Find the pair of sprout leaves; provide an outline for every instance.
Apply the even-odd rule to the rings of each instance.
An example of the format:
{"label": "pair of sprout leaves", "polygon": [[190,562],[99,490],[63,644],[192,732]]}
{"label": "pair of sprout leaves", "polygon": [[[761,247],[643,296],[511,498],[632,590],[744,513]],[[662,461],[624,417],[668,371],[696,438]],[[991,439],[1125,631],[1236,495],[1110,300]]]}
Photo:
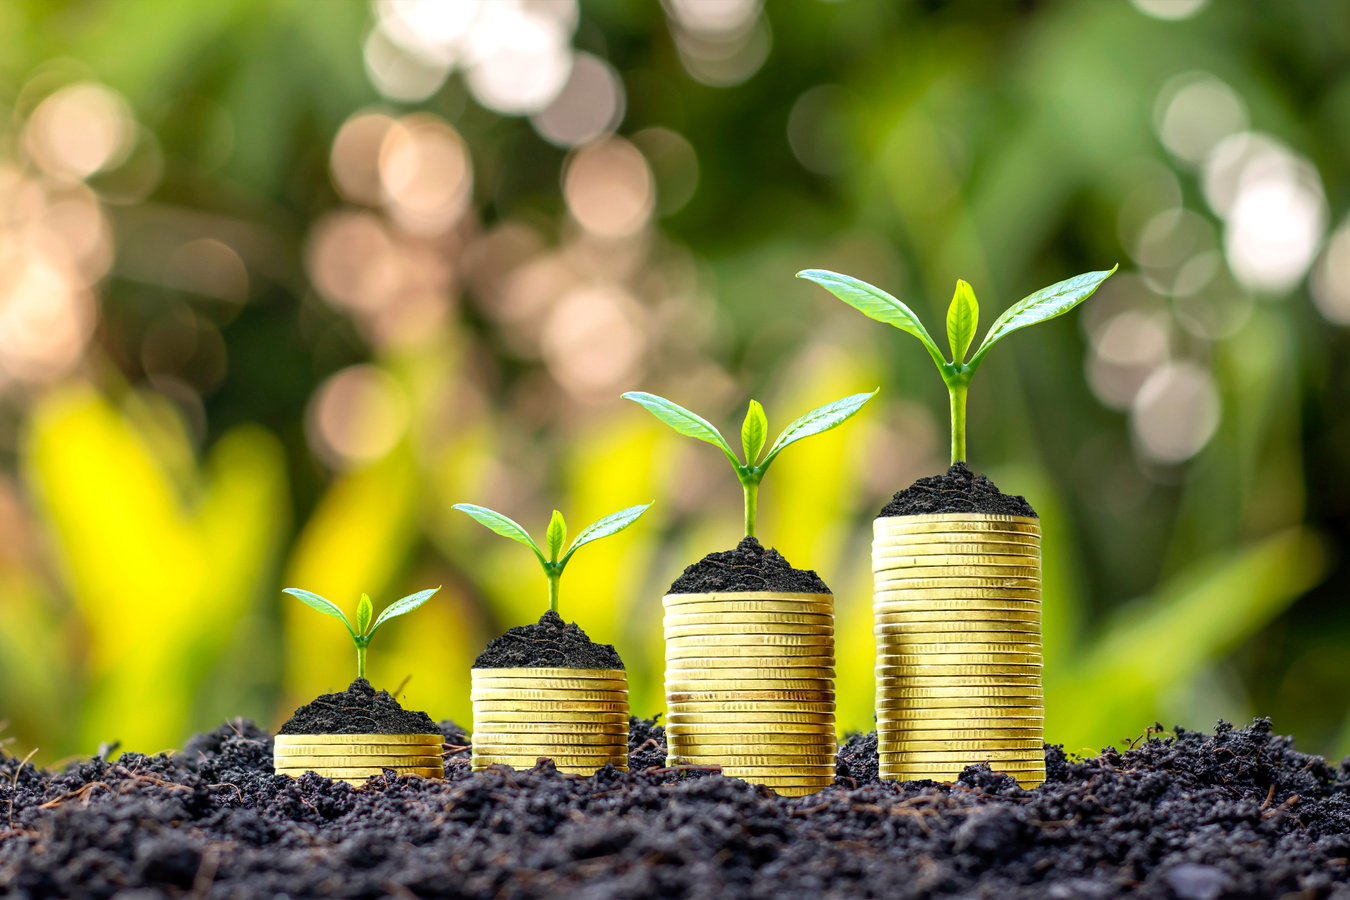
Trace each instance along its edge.
{"label": "pair of sprout leaves", "polygon": [[[718,430],[698,415],[668,400],[648,393],[630,392],[622,396],[637,402],[679,433],[711,443],[721,449],[735,468],[746,494],[746,535],[754,536],[757,489],[766,471],[782,450],[799,440],[837,427],[857,412],[877,391],[854,395],[815,409],[790,424],[779,436],[767,453],[763,453],[768,431],[768,421],[761,404],[752,400],[742,427],[742,444],[746,460],[742,462]],[[563,570],[577,550],[588,543],[620,532],[635,522],[650,507],[649,503],[627,508],[600,519],[583,530],[564,553],[568,527],[560,512],[554,511],[545,535],[545,549],[540,547],[523,527],[509,518],[488,508],[467,504],[457,504],[454,508],[467,514],[492,531],[530,547],[549,581],[549,609],[558,612],[559,584]]]}
{"label": "pair of sprout leaves", "polygon": [[373,604],[368,595],[363,593],[357,608],[355,628],[336,604],[315,593],[299,589],[289,588],[282,591],[299,599],[313,609],[338,619],[344,624],[356,647],[358,664],[358,678],[366,677],[366,655],[369,644],[377,630],[388,620],[414,611],[439,591],[439,587],[421,591],[396,601],[383,610],[378,617],[374,617]]}
{"label": "pair of sprout leaves", "polygon": [[918,338],[930,354],[949,391],[951,414],[951,462],[966,460],[966,393],[974,374],[993,345],[1014,331],[1063,315],[1087,299],[1119,266],[1109,270],[1085,273],[1041,289],[1008,308],[993,324],[973,356],[966,358],[978,325],[978,304],[971,285],[959,279],[945,319],[952,359],[947,359],[916,315],[903,303],[888,293],[856,278],[827,270],[811,269],[797,273],[797,277],[815,282],[869,317],[892,325]]}

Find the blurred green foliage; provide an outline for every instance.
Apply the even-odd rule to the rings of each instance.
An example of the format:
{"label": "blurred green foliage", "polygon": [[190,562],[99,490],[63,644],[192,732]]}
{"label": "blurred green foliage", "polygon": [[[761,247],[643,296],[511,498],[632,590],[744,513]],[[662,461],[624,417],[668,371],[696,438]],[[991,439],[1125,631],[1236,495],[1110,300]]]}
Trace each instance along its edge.
{"label": "blurred green foliage", "polygon": [[[759,534],[797,565],[816,569],[837,593],[840,728],[871,727],[870,520],[891,493],[944,468],[946,399],[919,354],[792,274],[810,266],[844,271],[883,287],[935,322],[957,277],[970,281],[991,317],[1041,285],[1120,262],[1123,269],[1077,312],[1021,336],[991,362],[969,410],[975,465],[1044,516],[1048,737],[1079,751],[1134,737],[1156,720],[1198,727],[1264,713],[1311,751],[1350,753],[1347,576],[1338,556],[1350,527],[1350,284],[1340,223],[1350,171],[1350,10],[1333,2],[1179,4],[1195,14],[1160,19],[1161,2],[803,2],[757,6],[728,26],[681,2],[583,2],[565,46],[613,67],[624,102],[616,139],[567,138],[582,115],[510,115],[483,70],[447,74],[388,38],[400,4],[29,0],[0,6],[0,708],[17,748],[49,761],[112,741],[155,751],[240,713],[274,727],[299,703],[350,680],[350,651],[339,629],[315,630],[278,589],[297,584],[347,606],[368,590],[378,606],[428,584],[446,585],[412,620],[391,623],[369,668],[378,687],[406,686],[407,704],[469,724],[468,666],[491,636],[538,617],[543,590],[532,564],[449,508],[468,500],[535,522],[557,506],[588,522],[637,498],[658,500],[639,525],[588,550],[570,568],[566,614],[627,660],[635,712],[662,712],[661,593],[684,567],[740,538],[740,495],[726,467],[617,396],[647,389],[699,410],[724,431],[751,394],[771,409],[803,409],[883,384],[856,421],[787,453],[760,499]],[[524,12],[567,19],[568,2],[543,0]]]}

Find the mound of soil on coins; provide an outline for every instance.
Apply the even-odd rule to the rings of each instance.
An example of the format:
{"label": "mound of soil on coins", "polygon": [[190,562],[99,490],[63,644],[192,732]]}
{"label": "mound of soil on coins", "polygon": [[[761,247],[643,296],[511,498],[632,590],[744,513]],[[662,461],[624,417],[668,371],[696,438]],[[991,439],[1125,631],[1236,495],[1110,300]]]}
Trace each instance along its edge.
{"label": "mound of soil on coins", "polygon": [[[0,895],[28,898],[308,897],[607,898],[681,897],[870,898],[996,897],[1023,900],[1138,897],[1177,900],[1292,896],[1340,900],[1350,895],[1350,767],[1300,753],[1264,719],[1243,730],[1221,725],[1213,735],[1181,730],[1087,760],[1047,747],[1048,782],[1032,792],[982,766],[968,768],[955,784],[876,782],[875,736],[861,736],[844,747],[837,786],[794,800],[702,768],[639,767],[638,754],[664,757],[663,732],[653,721],[632,719],[630,773],[607,769],[587,778],[559,775],[548,761],[524,772],[499,767],[473,774],[462,754],[447,761],[445,780],[380,776],[357,788],[309,774],[295,780],[270,772],[271,736],[241,720],[193,739],[181,754],[92,759],[49,772],[0,753]],[[459,731],[444,722],[448,742]]]}
{"label": "mound of soil on coins", "polygon": [[472,666],[478,669],[532,667],[550,667],[588,669],[625,669],[622,660],[613,646],[594,642],[574,623],[568,624],[555,612],[550,610],[543,615],[537,623],[509,629],[506,633],[490,641]]}
{"label": "mound of soil on coins", "polygon": [[768,591],[786,593],[829,594],[830,590],[814,571],[795,569],[777,550],[764,548],[756,538],[747,536],[731,551],[711,553],[697,563],[686,568],[684,572],[671,586],[668,593],[679,594],[722,592],[749,592]]}
{"label": "mound of soil on coins", "polygon": [[293,716],[279,730],[280,734],[431,734],[438,733],[438,726],[423,712],[404,709],[394,697],[384,690],[376,691],[365,678],[357,678],[345,691],[321,696],[296,710]]}
{"label": "mound of soil on coins", "polygon": [[1036,517],[1036,513],[1022,495],[1005,495],[985,476],[974,473],[963,460],[951,466],[944,475],[921,478],[909,487],[896,493],[881,511],[876,518],[945,513],[973,513]]}

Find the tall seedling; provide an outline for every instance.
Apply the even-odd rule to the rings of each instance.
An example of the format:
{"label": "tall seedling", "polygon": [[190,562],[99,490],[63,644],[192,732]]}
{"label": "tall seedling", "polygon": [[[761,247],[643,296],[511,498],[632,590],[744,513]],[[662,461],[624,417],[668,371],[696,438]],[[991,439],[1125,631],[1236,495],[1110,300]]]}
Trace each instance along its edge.
{"label": "tall seedling", "polygon": [[314,593],[299,589],[284,589],[284,593],[290,594],[320,612],[338,619],[344,624],[356,647],[359,679],[366,677],[366,655],[369,644],[377,630],[390,619],[411,612],[422,605],[439,590],[439,588],[425,590],[400,599],[384,609],[372,623],[373,605],[368,595],[363,593],[358,605],[355,628],[336,604]]}
{"label": "tall seedling", "polygon": [[524,528],[506,516],[486,508],[469,504],[456,504],[453,508],[469,515],[481,524],[500,535],[520,542],[532,550],[546,575],[549,587],[549,609],[556,613],[559,607],[560,578],[565,568],[577,549],[586,544],[622,531],[635,522],[653,504],[649,503],[624,509],[606,516],[586,527],[574,540],[566,552],[562,552],[567,536],[567,526],[561,513],[554,510],[546,532],[547,556],[540,548]]}
{"label": "tall seedling", "polygon": [[978,302],[969,284],[959,279],[946,318],[947,335],[953,359],[947,360],[919,319],[905,304],[882,290],[855,278],[826,270],[812,269],[799,272],[796,276],[818,283],[839,298],[870,317],[892,325],[918,338],[930,354],[949,391],[951,414],[951,462],[966,460],[966,396],[972,377],[993,345],[1012,332],[1066,313],[1085,300],[1116,270],[1117,266],[1108,271],[1088,272],[1042,289],[1010,307],[997,319],[969,361],[966,357],[978,325]]}
{"label": "tall seedling", "polygon": [[814,409],[790,424],[778,437],[768,452],[761,457],[768,430],[768,420],[761,404],[752,399],[741,430],[742,446],[746,461],[741,461],[717,429],[698,415],[664,398],[644,392],[628,392],[621,396],[641,405],[680,434],[702,440],[719,448],[731,463],[744,490],[745,512],[745,535],[754,537],[756,533],[758,487],[769,467],[783,449],[801,439],[833,429],[857,413],[878,391],[869,393],[852,395]]}

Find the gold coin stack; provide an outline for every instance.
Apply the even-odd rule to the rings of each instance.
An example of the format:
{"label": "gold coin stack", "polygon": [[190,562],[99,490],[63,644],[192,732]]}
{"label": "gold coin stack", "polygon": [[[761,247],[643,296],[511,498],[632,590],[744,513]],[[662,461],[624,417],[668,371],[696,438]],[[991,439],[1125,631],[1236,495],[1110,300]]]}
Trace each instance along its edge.
{"label": "gold coin stack", "polygon": [[494,764],[503,764],[519,769],[533,768],[541,757],[551,759],[560,773],[590,775],[612,763],[618,770],[627,771],[628,758],[629,711],[626,672],[620,669],[596,669],[527,667],[521,668],[475,668],[470,671],[474,724],[471,765],[474,772]]}
{"label": "gold coin stack", "polygon": [[984,762],[1029,788],[1044,782],[1040,553],[1040,526],[1036,518],[983,514],[936,514],[879,518],[874,521],[874,631],[878,653],[875,672],[880,771],[882,778],[954,781],[966,766]]}
{"label": "gold coin stack", "polygon": [[304,735],[281,734],[276,736],[274,742],[274,768],[277,773],[297,777],[307,772],[314,772],[328,778],[358,785],[388,768],[399,774],[414,774],[430,778],[444,778],[444,771],[441,753],[445,738],[439,734],[326,734]]}
{"label": "gold coin stack", "polygon": [[836,768],[834,673],[833,595],[766,592],[671,594],[665,597],[667,739],[670,764],[720,765],[723,774],[770,787],[785,796],[804,796],[833,784]]}

